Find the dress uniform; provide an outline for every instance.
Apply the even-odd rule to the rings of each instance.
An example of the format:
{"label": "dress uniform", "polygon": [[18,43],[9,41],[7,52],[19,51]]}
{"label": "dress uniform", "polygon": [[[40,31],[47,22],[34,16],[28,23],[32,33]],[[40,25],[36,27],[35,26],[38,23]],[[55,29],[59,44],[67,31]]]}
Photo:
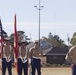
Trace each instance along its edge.
{"label": "dress uniform", "polygon": [[76,75],[76,45],[72,47],[71,47],[68,53],[67,54],[65,59],[70,63],[72,64],[72,75]]}
{"label": "dress uniform", "polygon": [[6,71],[6,68],[8,68],[8,71],[9,75],[12,75],[12,61],[13,55],[14,53],[13,48],[10,44],[10,38],[6,37],[8,38],[3,39],[5,40],[5,45],[3,46],[2,57],[2,75],[5,75]]}
{"label": "dress uniform", "polygon": [[41,62],[40,58],[43,54],[42,50],[39,48],[37,40],[34,44],[35,44],[35,46],[29,50],[29,53],[31,60],[32,73],[32,75],[35,75],[35,71],[37,68],[37,71],[38,75],[41,75]]}
{"label": "dress uniform", "polygon": [[28,75],[28,51],[26,47],[26,43],[23,39],[21,42],[21,45],[18,50],[18,75],[22,75],[22,68],[24,71],[24,75]]}

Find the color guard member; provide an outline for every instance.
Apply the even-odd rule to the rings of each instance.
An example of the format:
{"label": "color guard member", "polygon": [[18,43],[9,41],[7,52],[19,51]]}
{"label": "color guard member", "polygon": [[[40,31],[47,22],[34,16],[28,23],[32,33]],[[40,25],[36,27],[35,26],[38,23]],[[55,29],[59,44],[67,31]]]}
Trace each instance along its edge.
{"label": "color guard member", "polygon": [[43,54],[42,50],[39,48],[39,45],[37,41],[34,43],[34,47],[29,50],[29,55],[31,59],[31,63],[32,71],[32,75],[35,75],[35,71],[37,68],[37,71],[38,75],[41,75],[41,62],[40,58]]}
{"label": "color guard member", "polygon": [[5,41],[5,45],[3,46],[2,57],[2,75],[5,75],[6,72],[6,68],[8,68],[8,71],[9,75],[12,75],[12,60],[14,53],[13,47],[10,45],[10,39],[11,38],[7,37],[3,40]]}
{"label": "color guard member", "polygon": [[21,45],[18,50],[18,75],[22,75],[22,68],[24,71],[24,75],[28,75],[28,51],[26,47],[26,42],[27,41],[23,40],[21,41]]}
{"label": "color guard member", "polygon": [[72,64],[72,75],[76,75],[76,45],[72,47],[71,47],[68,53],[67,54],[65,59],[70,63]]}

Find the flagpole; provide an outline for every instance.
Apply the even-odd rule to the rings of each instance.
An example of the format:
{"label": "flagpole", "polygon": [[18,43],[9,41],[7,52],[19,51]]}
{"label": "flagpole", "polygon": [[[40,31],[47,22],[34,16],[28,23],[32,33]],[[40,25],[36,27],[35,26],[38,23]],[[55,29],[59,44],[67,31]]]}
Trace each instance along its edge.
{"label": "flagpole", "polygon": [[[18,60],[18,38],[16,25],[16,15],[15,13],[14,20],[14,44],[15,56],[16,60]],[[18,75],[18,68],[17,61],[15,64],[17,72]]]}

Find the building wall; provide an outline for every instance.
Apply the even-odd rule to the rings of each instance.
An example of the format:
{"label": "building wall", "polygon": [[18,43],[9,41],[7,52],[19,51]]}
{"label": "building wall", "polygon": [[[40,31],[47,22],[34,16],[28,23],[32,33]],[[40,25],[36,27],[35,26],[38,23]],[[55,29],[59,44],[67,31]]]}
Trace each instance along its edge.
{"label": "building wall", "polygon": [[65,60],[65,55],[48,55],[47,58],[47,63],[54,64],[64,64]]}

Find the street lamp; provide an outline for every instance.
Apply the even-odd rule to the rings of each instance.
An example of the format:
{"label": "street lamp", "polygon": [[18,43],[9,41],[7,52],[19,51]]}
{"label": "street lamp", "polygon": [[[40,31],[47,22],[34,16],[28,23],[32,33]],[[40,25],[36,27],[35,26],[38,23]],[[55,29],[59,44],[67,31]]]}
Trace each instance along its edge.
{"label": "street lamp", "polygon": [[40,10],[42,10],[44,6],[41,6],[40,1],[40,0],[39,1],[39,7],[35,6],[34,6],[38,11],[39,9],[39,48],[40,46]]}

